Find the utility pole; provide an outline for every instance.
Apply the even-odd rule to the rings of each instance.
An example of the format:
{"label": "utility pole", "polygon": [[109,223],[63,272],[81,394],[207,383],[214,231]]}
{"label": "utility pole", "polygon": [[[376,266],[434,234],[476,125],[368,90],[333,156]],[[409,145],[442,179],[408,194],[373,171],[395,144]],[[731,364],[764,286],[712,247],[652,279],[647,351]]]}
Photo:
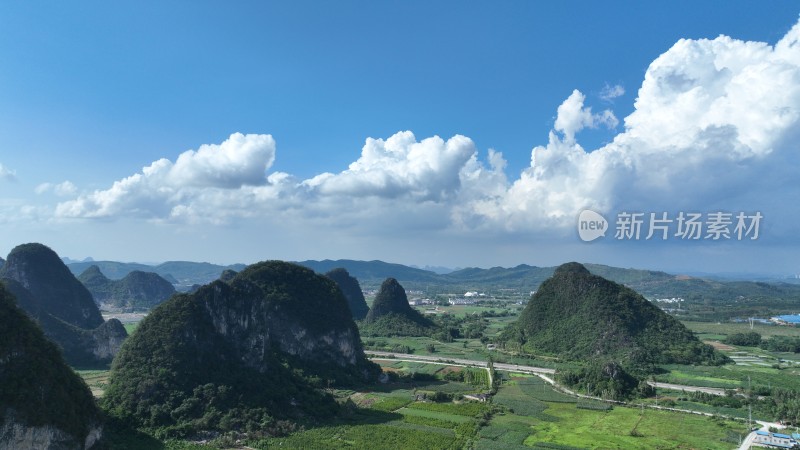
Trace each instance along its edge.
{"label": "utility pole", "polygon": [[751,379],[749,375],[748,376],[748,421],[749,431],[752,431],[752,398]]}

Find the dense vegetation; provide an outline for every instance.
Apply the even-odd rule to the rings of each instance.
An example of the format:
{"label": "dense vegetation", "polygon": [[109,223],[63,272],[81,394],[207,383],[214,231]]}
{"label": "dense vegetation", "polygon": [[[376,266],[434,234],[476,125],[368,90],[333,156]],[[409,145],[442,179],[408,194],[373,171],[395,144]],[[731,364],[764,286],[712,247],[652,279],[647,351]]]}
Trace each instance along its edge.
{"label": "dense vegetation", "polygon": [[205,430],[252,432],[277,426],[277,419],[318,412],[329,413],[335,406],[332,400],[314,390],[271,355],[261,362],[270,369],[264,372],[240,363],[237,349],[217,332],[201,303],[186,295],[179,295],[156,308],[141,324],[122,349],[114,363],[110,383],[103,400],[103,406],[114,417],[145,427],[159,429],[162,435],[185,435]]}
{"label": "dense vegetation", "polygon": [[761,334],[754,332],[748,332],[746,333],[737,333],[729,335],[725,338],[723,342],[729,345],[746,346],[750,346],[754,347],[759,345],[761,342]]}
{"label": "dense vegetation", "polygon": [[119,308],[134,309],[149,309],[169,298],[175,293],[175,288],[170,282],[153,272],[132,271],[120,280],[111,280],[105,277],[98,266],[92,265],[77,278],[89,290],[97,303]]}
{"label": "dense vegetation", "polygon": [[647,389],[642,380],[660,364],[674,363],[685,364],[720,364],[729,360],[708,345],[701,343],[690,330],[631,289],[592,274],[583,266],[577,263],[568,263],[559,267],[551,278],[543,283],[522,312],[518,321],[507,328],[500,337],[500,345],[507,351],[558,356],[564,359],[584,363],[580,368],[563,372],[559,378],[566,385],[609,398],[617,399],[646,394]]}
{"label": "dense vegetation", "polygon": [[759,345],[763,349],[775,352],[787,352],[800,353],[800,337],[784,336],[774,336],[771,338],[766,340],[762,340]]}
{"label": "dense vegetation", "polygon": [[689,329],[632,290],[621,285],[589,273],[585,267],[577,263],[569,263],[559,267],[552,278],[543,283],[522,312],[518,321],[503,334],[502,343],[507,349],[556,355],[573,360],[585,360],[589,359],[614,360],[633,367],[642,367],[654,364],[673,363],[705,363],[718,364],[726,361],[725,357],[699,341]]}
{"label": "dense vegetation", "polygon": [[360,320],[365,318],[368,312],[369,308],[366,302],[360,285],[357,279],[353,277],[343,268],[336,268],[324,274],[335,282],[341,290],[347,300],[349,308],[355,320]]}
{"label": "dense vegetation", "polygon": [[624,366],[612,361],[602,363],[594,359],[583,367],[576,369],[569,369],[559,373],[558,381],[580,393],[615,400],[623,400],[631,396],[642,397],[647,397],[654,394],[654,389],[648,385],[646,381],[633,375]]}
{"label": "dense vegetation", "polygon": [[99,423],[100,417],[91,393],[86,385],[65,363],[57,347],[45,337],[40,328],[18,307],[12,295],[0,283],[0,423],[11,420],[33,427],[50,426],[57,428],[74,437],[74,445],[83,444],[90,429]]}
{"label": "dense vegetation", "polygon": [[410,306],[407,297],[405,290],[394,278],[388,278],[383,282],[361,327],[361,333],[368,336],[420,336],[429,335],[438,330],[435,324]]}
{"label": "dense vegetation", "polygon": [[201,288],[193,295],[180,294],[156,307],[126,342],[115,360],[104,404],[112,416],[165,434],[188,435],[206,430],[235,431],[253,436],[278,434],[293,429],[293,422],[307,422],[332,415],[339,409],[331,397],[318,389],[329,385],[377,376],[375,367],[364,358],[357,330],[341,293],[334,282],[297,265],[279,262],[267,262],[248,267],[227,283],[218,281]]}

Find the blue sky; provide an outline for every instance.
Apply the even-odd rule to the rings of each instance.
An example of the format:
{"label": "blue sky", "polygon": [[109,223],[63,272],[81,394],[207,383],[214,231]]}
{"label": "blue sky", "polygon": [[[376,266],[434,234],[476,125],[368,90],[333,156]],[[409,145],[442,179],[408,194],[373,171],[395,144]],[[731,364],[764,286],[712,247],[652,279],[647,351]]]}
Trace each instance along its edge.
{"label": "blue sky", "polygon": [[[569,259],[681,271],[750,271],[754,258],[771,261],[758,269],[784,273],[800,272],[790,223],[800,216],[786,211],[797,186],[780,184],[796,175],[797,76],[790,36],[800,11],[795,2],[772,2],[768,9],[755,2],[675,2],[645,5],[635,2],[239,2],[234,5],[212,2],[79,2],[5,2],[0,9],[0,219],[3,229],[0,254],[25,241],[40,241],[66,256],[145,261],[183,259],[247,263],[263,259],[350,258],[455,266],[555,264]],[[765,211],[764,230],[755,242],[580,242],[573,228],[582,208],[595,208],[611,219],[620,211]],[[673,80],[673,72],[695,82],[680,95],[653,88],[641,93],[646,79]],[[693,87],[720,101],[708,102],[688,91]],[[531,165],[531,150],[541,146],[538,168]],[[788,42],[786,52],[771,51],[782,38]],[[684,117],[698,129],[675,126]],[[367,138],[378,140],[369,156]],[[759,83],[781,92],[761,92]],[[707,75],[709,63],[720,71]]]}

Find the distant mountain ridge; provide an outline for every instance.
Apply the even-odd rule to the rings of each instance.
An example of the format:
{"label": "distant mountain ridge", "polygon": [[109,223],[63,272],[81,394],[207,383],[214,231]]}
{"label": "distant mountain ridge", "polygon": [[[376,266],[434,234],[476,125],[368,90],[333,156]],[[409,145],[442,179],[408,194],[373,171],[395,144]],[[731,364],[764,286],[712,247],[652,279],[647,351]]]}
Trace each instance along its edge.
{"label": "distant mountain ridge", "polygon": [[104,276],[97,265],[92,265],[77,278],[90,291],[96,303],[117,308],[149,309],[166,300],[176,292],[174,286],[168,281],[154,272],[132,271],[119,280],[112,280]]}
{"label": "distant mountain ridge", "polygon": [[112,261],[84,261],[67,264],[67,266],[74,275],[78,276],[91,266],[96,265],[105,276],[113,280],[121,279],[133,271],[152,272],[157,274],[171,282],[175,281],[182,285],[190,286],[196,284],[207,284],[219,278],[223,271],[229,269],[238,272],[245,268],[246,264],[218,265],[205,262],[169,261],[154,266],[138,263],[127,263]]}
{"label": "distant mountain ridge", "polygon": [[[792,312],[800,306],[800,284],[777,282],[744,281],[704,279],[652,270],[617,267],[586,263],[585,267],[594,274],[629,287],[650,299],[680,297],[693,304],[709,304],[708,313],[725,315],[726,307],[732,305],[736,313],[756,316],[776,311]],[[442,274],[379,261],[326,260],[322,261],[305,261],[298,263],[318,271],[325,270],[329,267],[342,267],[359,280],[364,289],[376,289],[386,277],[394,277],[408,289],[425,291],[431,294],[476,290],[511,289],[524,296],[538,289],[541,283],[553,275],[556,267],[540,267],[523,264],[511,268],[495,267],[487,269],[477,268],[465,268],[446,274]]]}
{"label": "distant mountain ridge", "polygon": [[325,273],[337,268],[344,268],[362,284],[369,282],[370,285],[378,286],[387,278],[420,283],[428,282],[435,283],[441,283],[443,275],[432,272],[403,265],[376,260],[369,261],[349,260],[325,260],[319,261],[307,260],[296,263],[307,267],[319,273]]}
{"label": "distant mountain ridge", "polygon": [[[740,313],[757,316],[768,311],[794,311],[800,304],[800,287],[799,283],[724,280],[677,275],[659,271],[617,267],[588,263],[584,265],[592,273],[625,285],[650,298],[663,298],[682,297],[690,303],[701,304],[710,302],[716,306],[708,310],[714,314],[726,314],[719,304],[730,304],[732,300],[742,297],[739,301],[751,305]],[[356,278],[365,290],[377,289],[386,278],[395,278],[408,289],[425,291],[434,294],[473,290],[512,289],[524,296],[529,292],[537,290],[540,284],[554,273],[555,267],[541,267],[524,264],[509,268],[495,267],[487,269],[477,268],[464,268],[445,274],[439,274],[431,271],[378,260],[368,261],[342,259],[338,260],[306,260],[297,263],[323,274],[335,268],[343,268]],[[107,261],[69,263],[70,270],[77,275],[94,263],[111,279],[118,279],[134,270],[155,272],[172,282],[177,280],[183,287],[206,284],[218,278],[224,270],[229,269],[239,272],[246,266],[242,264],[223,266],[206,263],[168,262],[155,266]]]}

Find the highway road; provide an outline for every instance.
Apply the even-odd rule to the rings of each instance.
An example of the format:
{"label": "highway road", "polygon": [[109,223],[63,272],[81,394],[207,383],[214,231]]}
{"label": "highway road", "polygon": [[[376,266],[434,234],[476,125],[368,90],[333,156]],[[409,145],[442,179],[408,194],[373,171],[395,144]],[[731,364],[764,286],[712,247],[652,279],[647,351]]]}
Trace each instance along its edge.
{"label": "highway road", "polygon": [[[452,363],[465,366],[486,368],[487,361],[472,360],[439,356],[407,354],[403,353],[385,352],[368,350],[364,352],[369,355],[374,355],[381,359],[387,358],[414,361],[418,361],[443,364]],[[657,382],[649,382],[650,385],[660,389],[666,389],[690,392],[702,392],[714,395],[725,395],[725,389],[703,387]],[[494,365],[495,369],[499,370],[544,375],[551,375],[555,374],[555,370],[550,368],[543,368],[539,367],[495,362]],[[547,380],[552,383],[552,381],[548,376]]]}
{"label": "highway road", "polygon": [[652,386],[661,389],[666,389],[679,391],[694,392],[701,392],[714,395],[722,396],[726,395],[725,389],[693,386],[684,385],[667,383],[655,382],[647,382]]}

